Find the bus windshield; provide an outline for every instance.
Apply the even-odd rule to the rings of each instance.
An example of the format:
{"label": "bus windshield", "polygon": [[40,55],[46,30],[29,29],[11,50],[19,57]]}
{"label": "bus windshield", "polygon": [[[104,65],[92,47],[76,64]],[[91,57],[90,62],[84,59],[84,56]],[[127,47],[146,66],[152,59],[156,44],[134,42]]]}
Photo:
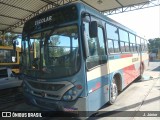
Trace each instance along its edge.
{"label": "bus windshield", "polygon": [[23,64],[29,69],[24,70],[24,73],[33,77],[45,79],[50,78],[57,78],[62,77],[69,76],[77,72],[80,66],[79,50],[78,33],[78,27],[75,25],[70,25],[72,26],[68,26],[54,29],[46,31],[33,34],[24,40],[23,43],[25,43],[24,47],[21,47],[25,50],[24,53],[25,53],[23,59],[24,57]]}

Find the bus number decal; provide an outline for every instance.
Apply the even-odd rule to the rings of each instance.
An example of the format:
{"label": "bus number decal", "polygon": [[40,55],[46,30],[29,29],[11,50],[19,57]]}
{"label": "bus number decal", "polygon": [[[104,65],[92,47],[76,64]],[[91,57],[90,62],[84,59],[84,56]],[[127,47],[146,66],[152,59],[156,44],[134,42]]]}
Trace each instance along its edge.
{"label": "bus number decal", "polygon": [[134,62],[138,61],[138,58],[132,58],[132,62]]}

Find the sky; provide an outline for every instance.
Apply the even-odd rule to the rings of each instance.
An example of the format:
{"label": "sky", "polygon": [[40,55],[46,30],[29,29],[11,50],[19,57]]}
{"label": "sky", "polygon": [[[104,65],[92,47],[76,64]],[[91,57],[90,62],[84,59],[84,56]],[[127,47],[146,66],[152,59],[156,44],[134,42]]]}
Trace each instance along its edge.
{"label": "sky", "polygon": [[152,7],[139,10],[132,11],[116,14],[112,15],[108,15],[108,17],[109,17],[120,23],[136,32],[138,35],[147,39],[149,39],[160,38],[160,6],[155,6],[157,7]]}

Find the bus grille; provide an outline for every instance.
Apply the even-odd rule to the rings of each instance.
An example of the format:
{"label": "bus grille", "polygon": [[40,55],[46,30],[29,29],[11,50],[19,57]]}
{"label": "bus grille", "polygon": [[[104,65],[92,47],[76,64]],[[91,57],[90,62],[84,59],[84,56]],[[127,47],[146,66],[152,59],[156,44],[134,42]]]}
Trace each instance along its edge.
{"label": "bus grille", "polygon": [[57,95],[46,93],[35,91],[32,92],[34,93],[32,94],[37,95],[41,97],[44,97],[54,99],[58,99],[59,101],[60,97],[61,96]]}
{"label": "bus grille", "polygon": [[27,82],[34,88],[42,90],[52,91],[56,91],[64,87],[66,85],[64,84],[56,84],[42,83],[30,81]]}
{"label": "bus grille", "polygon": [[39,100],[35,100],[38,105],[46,108],[57,110],[58,108],[57,104],[48,102],[46,102]]}

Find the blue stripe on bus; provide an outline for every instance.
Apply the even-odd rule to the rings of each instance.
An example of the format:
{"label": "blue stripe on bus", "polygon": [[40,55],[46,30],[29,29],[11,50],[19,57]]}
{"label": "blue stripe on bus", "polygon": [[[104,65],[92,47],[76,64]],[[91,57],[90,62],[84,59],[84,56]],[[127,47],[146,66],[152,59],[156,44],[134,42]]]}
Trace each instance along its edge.
{"label": "blue stripe on bus", "polygon": [[109,60],[118,59],[120,58],[120,55],[109,55]]}
{"label": "blue stripe on bus", "polygon": [[95,91],[93,90],[99,89],[99,88],[109,84],[109,80],[108,82],[109,78],[109,75],[104,75],[106,76],[99,77],[95,79],[93,79],[89,81],[88,82],[88,91],[89,93]]}
{"label": "blue stripe on bus", "polygon": [[[95,79],[93,79],[89,81],[88,82],[88,93],[89,93],[87,98],[88,100],[88,109],[89,111],[93,111],[98,109],[107,102],[108,102],[109,98],[109,89],[110,81],[112,80],[113,74],[114,76],[117,72],[118,73],[122,75],[122,90],[125,86],[123,77],[123,70],[119,70],[117,71],[116,71],[107,75],[99,77]],[[99,85],[99,84],[102,86],[98,86],[100,87],[94,90],[94,87],[95,89],[97,84]],[[95,91],[92,91],[93,90]]]}
{"label": "blue stripe on bus", "polygon": [[121,75],[122,79],[122,90],[125,86],[123,75],[123,70],[122,69],[117,71],[116,71],[107,75],[99,77],[98,78],[87,81],[88,83],[87,82],[88,86],[88,93],[90,93],[106,85],[108,85],[108,87],[110,83],[113,78],[113,76],[117,73],[119,73]]}

